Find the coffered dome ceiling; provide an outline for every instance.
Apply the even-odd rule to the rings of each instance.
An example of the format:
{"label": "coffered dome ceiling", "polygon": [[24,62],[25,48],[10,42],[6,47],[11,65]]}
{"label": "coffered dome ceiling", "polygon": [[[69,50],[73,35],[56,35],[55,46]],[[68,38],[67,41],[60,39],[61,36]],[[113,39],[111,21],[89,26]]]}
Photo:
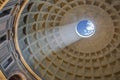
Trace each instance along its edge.
{"label": "coffered dome ceiling", "polygon": [[[120,0],[30,0],[24,9],[22,13],[19,21],[18,30],[18,41],[21,52],[20,54],[21,54],[24,60],[27,64],[28,66],[27,68],[31,69],[30,71],[37,79],[40,78],[46,80],[119,80],[120,78]],[[57,28],[57,27],[75,22],[80,20],[84,20],[85,19],[91,20],[94,24],[96,28],[96,31],[94,35],[88,38],[84,38],[64,48],[61,48],[59,44],[65,45],[64,44],[64,42],[63,42],[59,33],[59,28]],[[50,29],[52,28],[56,28],[54,30]]]}

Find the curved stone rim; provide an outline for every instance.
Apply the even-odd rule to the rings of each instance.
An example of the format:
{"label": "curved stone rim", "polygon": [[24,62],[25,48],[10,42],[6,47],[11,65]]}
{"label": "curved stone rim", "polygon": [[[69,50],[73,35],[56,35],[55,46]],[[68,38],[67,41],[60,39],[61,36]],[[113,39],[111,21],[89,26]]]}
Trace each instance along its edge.
{"label": "curved stone rim", "polygon": [[29,73],[30,71],[30,73],[34,78],[38,80],[42,80],[30,67],[27,63],[23,56],[19,46],[18,38],[17,34],[18,36],[18,29],[17,31],[18,27],[18,24],[20,23],[18,23],[22,12],[24,8],[27,4],[29,1],[30,0],[24,0],[22,5],[16,17],[16,20],[14,24],[15,32],[14,41],[16,50],[17,50],[20,56],[20,59],[23,64],[28,71]]}

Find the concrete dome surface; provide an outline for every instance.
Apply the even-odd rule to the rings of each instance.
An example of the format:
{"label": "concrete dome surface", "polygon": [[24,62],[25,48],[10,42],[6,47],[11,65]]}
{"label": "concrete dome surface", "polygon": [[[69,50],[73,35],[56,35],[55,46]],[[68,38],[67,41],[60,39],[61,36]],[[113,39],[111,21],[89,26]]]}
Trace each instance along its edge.
{"label": "concrete dome surface", "polygon": [[[25,69],[27,74],[28,73],[32,75],[30,76],[33,76],[35,80],[120,80],[120,0],[20,0],[24,2],[26,1],[26,5],[22,4],[19,5],[24,5],[24,7],[19,7],[22,9],[18,19],[18,21],[16,17],[17,23],[13,30],[15,33],[13,37],[15,46],[20,63]],[[14,78],[13,76],[12,79]]]}
{"label": "concrete dome surface", "polygon": [[[33,71],[34,72],[40,77],[46,80],[85,80],[105,80],[109,79],[108,80],[115,78],[115,74],[120,70],[119,64],[120,65],[119,61],[120,57],[118,56],[120,51],[120,24],[119,26],[120,21],[120,17],[118,9],[114,6],[119,5],[116,0],[104,0],[100,1],[96,0],[95,1],[91,0],[50,0],[41,1],[37,0],[39,1],[30,1],[24,10],[21,16],[18,28],[18,38],[21,51],[23,56],[25,60]],[[80,40],[72,44],[65,47],[66,48],[61,48],[61,43],[64,47],[64,42],[61,38],[61,36],[59,32],[59,28],[55,27],[57,26],[61,26],[75,22],[79,20],[83,20],[84,19],[88,19],[92,21],[96,27],[96,31],[94,35],[89,38],[83,39]],[[52,28],[57,28],[53,30]],[[67,37],[66,35],[63,36]]]}

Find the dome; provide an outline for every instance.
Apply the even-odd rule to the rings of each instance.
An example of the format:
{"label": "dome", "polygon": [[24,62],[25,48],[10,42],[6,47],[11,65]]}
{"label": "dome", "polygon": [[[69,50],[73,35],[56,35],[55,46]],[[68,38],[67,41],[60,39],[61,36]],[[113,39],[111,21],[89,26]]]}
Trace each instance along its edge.
{"label": "dome", "polygon": [[[120,1],[118,0],[63,0],[30,0],[25,7],[21,14],[19,21],[19,23],[16,30],[17,34],[16,35],[19,52],[22,62],[26,68],[37,80],[41,79],[46,80],[118,80],[118,74],[120,77]],[[74,37],[68,38],[67,31],[64,31],[62,34],[60,31],[60,28],[75,22],[79,22],[76,26],[76,31],[78,35],[76,36],[81,36],[84,38],[78,39],[77,37],[77,40],[66,46],[66,42],[68,42],[73,38],[74,40]],[[69,40],[65,42],[63,39],[63,37],[67,39]],[[65,34],[61,36],[64,32],[65,33],[67,34]]]}

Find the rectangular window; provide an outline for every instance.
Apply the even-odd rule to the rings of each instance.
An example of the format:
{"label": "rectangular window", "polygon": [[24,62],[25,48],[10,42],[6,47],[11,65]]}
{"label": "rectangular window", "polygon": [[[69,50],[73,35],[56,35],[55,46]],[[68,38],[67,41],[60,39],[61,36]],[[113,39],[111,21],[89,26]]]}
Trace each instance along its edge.
{"label": "rectangular window", "polygon": [[10,65],[13,61],[13,59],[14,58],[10,57],[6,59],[2,64],[3,69],[5,69],[6,70]]}
{"label": "rectangular window", "polygon": [[11,8],[4,11],[1,13],[0,14],[0,18],[10,14],[11,9]]}
{"label": "rectangular window", "polygon": [[0,44],[4,42],[6,39],[6,35],[4,35],[0,37]]}

